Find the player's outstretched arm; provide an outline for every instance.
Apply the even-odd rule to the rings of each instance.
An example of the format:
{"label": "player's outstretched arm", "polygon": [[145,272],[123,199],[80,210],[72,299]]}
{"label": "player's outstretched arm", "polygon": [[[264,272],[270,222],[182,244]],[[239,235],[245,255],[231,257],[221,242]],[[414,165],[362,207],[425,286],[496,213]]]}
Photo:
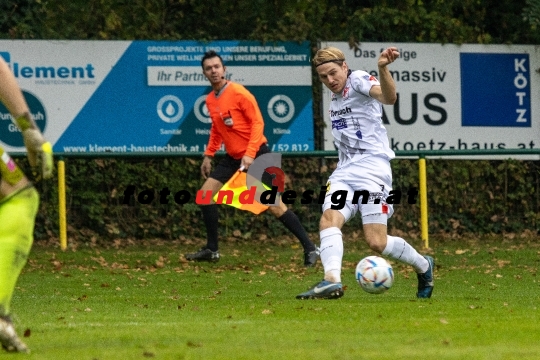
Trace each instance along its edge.
{"label": "player's outstretched arm", "polygon": [[51,177],[53,172],[53,157],[51,144],[45,140],[41,132],[32,117],[21,90],[16,80],[5,61],[0,56],[0,99],[11,113],[14,122],[22,132],[24,143],[27,150],[29,162],[32,168],[36,168],[40,171],[43,178],[46,179]]}
{"label": "player's outstretched arm", "polygon": [[378,60],[379,78],[380,86],[374,86],[370,92],[370,95],[382,103],[388,105],[392,105],[396,102],[397,98],[395,83],[387,66],[393,62],[399,57],[399,53],[395,47],[389,47],[381,53]]}

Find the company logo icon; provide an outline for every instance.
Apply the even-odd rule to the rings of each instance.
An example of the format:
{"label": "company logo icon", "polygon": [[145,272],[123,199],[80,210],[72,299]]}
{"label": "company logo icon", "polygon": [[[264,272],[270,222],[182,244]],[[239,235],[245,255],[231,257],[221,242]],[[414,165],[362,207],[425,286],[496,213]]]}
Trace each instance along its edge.
{"label": "company logo icon", "polygon": [[184,111],[184,107],[182,101],[177,97],[173,95],[166,95],[159,100],[157,104],[157,113],[161,120],[167,123],[174,123],[178,121],[182,118]]}
{"label": "company logo icon", "polygon": [[278,123],[285,123],[289,121],[293,118],[295,111],[295,107],[293,102],[288,96],[284,95],[276,95],[270,99],[268,104],[267,109],[269,115],[272,120]]}
{"label": "company logo icon", "polygon": [[194,105],[194,113],[197,119],[203,123],[207,124],[211,124],[211,120],[209,112],[205,102],[206,98],[206,95],[201,95],[196,101]]}
{"label": "company logo icon", "polygon": [[[13,123],[11,114],[4,105],[0,102],[0,141],[10,146],[17,147],[24,147],[23,139],[17,126]],[[30,112],[39,129],[44,133],[47,123],[47,117],[45,109],[42,103],[35,95],[23,90],[23,95],[30,109]]]}
{"label": "company logo icon", "polygon": [[348,128],[346,120],[342,118],[336,120],[332,120],[332,129],[340,130],[346,128]]}
{"label": "company logo icon", "polygon": [[349,95],[349,88],[348,86],[344,88],[342,93],[342,97],[345,99],[348,99]]}

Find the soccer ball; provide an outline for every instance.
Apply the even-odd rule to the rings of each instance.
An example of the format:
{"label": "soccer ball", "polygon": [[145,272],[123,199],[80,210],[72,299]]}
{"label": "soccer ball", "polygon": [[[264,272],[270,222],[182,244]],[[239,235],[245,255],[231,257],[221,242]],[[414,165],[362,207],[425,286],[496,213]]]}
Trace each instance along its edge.
{"label": "soccer ball", "polygon": [[368,256],[361,260],[358,264],[355,272],[356,280],[364,291],[373,294],[379,294],[384,292],[390,288],[393,284],[394,278],[393,270],[391,266],[384,258],[376,256]]}

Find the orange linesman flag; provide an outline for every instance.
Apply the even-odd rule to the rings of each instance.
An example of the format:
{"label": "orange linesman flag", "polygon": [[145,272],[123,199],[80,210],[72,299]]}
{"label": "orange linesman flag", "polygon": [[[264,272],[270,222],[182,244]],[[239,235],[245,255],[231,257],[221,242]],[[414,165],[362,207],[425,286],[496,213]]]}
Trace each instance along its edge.
{"label": "orange linesman flag", "polygon": [[257,187],[252,185],[250,189],[247,188],[247,174],[239,169],[223,186],[215,195],[213,198],[216,204],[224,204],[232,206],[242,210],[249,211],[255,214],[259,214],[267,210],[269,206],[261,204],[258,200],[260,193],[258,197]]}

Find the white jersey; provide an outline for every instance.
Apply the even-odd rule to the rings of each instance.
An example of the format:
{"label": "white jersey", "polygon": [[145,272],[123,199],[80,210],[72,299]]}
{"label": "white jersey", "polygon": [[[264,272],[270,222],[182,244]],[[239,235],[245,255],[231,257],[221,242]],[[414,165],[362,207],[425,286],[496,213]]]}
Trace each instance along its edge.
{"label": "white jersey", "polygon": [[375,77],[362,70],[358,70],[350,72],[341,94],[332,94],[329,113],[334,141],[339,153],[339,167],[352,162],[359,161],[365,157],[376,155],[391,160],[396,156],[389,145],[387,132],[382,122],[382,104],[377,100],[369,96],[369,92],[372,86],[381,84]]}

